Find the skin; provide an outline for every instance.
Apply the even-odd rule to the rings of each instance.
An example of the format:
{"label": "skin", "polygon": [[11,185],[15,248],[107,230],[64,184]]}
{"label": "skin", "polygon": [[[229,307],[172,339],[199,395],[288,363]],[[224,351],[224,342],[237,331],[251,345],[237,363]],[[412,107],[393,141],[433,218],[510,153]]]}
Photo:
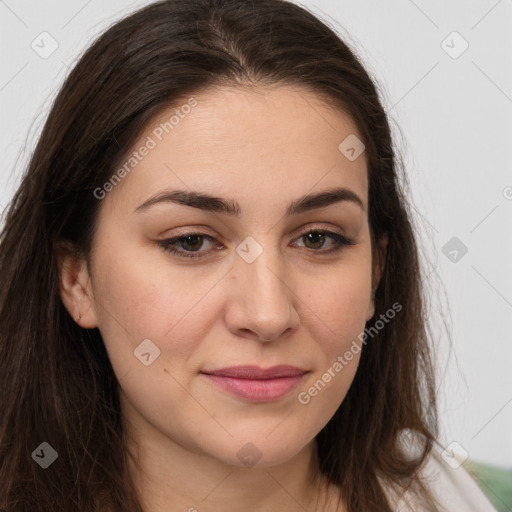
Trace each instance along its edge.
{"label": "skin", "polygon": [[[359,133],[349,116],[324,104],[314,93],[288,86],[260,86],[256,88],[215,87],[195,96],[198,105],[102,200],[89,266],[69,254],[61,255],[61,295],[68,310],[83,328],[99,327],[120,386],[122,412],[128,431],[130,453],[137,457],[141,470],[132,468],[146,511],[297,511],[300,507],[312,512],[319,497],[328,502],[317,510],[344,510],[333,503],[338,494],[319,477],[314,438],[341,405],[357,370],[360,352],[306,404],[299,403],[298,394],[308,390],[348,350],[373,314],[372,279],[379,279],[380,263],[372,260],[368,215],[368,185],[365,153],[351,162],[337,148],[348,135]],[[309,371],[298,386],[281,399],[259,404],[227,393],[200,374],[202,370],[249,364],[266,368],[279,364],[290,364]],[[237,217],[167,202],[134,212],[141,204],[163,190],[195,190],[238,202],[242,213]],[[363,208],[349,200],[287,217],[283,214],[291,200],[338,187],[348,188],[362,199]],[[215,238],[195,241],[193,247],[203,254],[198,258],[182,258],[165,251],[157,241],[199,231]],[[326,255],[337,243],[327,235],[323,244],[302,234],[321,230],[340,232],[356,243]],[[151,339],[161,354],[147,367],[133,354],[143,339]],[[251,264],[245,261],[235,250],[250,235],[264,250]],[[251,468],[236,455],[249,442],[262,457]],[[172,116],[172,108],[153,120],[133,148],[139,148],[157,125]],[[175,248],[192,251],[186,243]]]}

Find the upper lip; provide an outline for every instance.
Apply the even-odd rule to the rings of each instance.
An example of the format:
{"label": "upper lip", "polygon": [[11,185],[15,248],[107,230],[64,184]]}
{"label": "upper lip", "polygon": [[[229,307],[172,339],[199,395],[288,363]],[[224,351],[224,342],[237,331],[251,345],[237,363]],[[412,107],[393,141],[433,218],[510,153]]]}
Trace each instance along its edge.
{"label": "upper lip", "polygon": [[255,366],[236,366],[213,370],[206,370],[201,373],[209,375],[219,376],[243,379],[264,380],[275,378],[300,376],[306,373],[306,370],[294,366],[286,365],[278,365],[266,369]]}

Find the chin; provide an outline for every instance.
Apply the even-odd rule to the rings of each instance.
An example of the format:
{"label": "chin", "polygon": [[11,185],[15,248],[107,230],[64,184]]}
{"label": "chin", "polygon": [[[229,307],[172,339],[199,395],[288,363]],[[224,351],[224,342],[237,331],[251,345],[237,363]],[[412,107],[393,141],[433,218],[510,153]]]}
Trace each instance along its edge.
{"label": "chin", "polygon": [[305,440],[296,438],[292,438],[288,431],[281,436],[276,435],[272,439],[272,433],[269,437],[269,430],[257,437],[252,437],[244,436],[231,443],[230,452],[234,454],[225,461],[230,465],[242,468],[253,468],[258,469],[269,468],[284,464],[300,454],[300,453],[312,439]]}

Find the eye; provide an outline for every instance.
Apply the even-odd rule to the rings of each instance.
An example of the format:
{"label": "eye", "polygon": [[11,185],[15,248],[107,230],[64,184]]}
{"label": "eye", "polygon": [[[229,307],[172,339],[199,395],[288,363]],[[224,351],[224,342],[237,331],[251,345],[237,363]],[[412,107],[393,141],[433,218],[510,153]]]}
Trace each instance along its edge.
{"label": "eye", "polygon": [[[169,252],[178,256],[178,257],[191,258],[203,257],[201,253],[208,252],[206,251],[200,251],[205,239],[210,243],[214,241],[214,238],[204,233],[189,233],[178,237],[158,241],[158,244],[163,248],[164,252]],[[178,244],[182,249],[176,247]]]}
{"label": "eye", "polygon": [[[204,233],[186,233],[180,236],[158,241],[158,245],[166,252],[173,254],[180,258],[198,258],[205,257],[205,253],[210,252],[212,245],[215,240],[213,237]],[[312,252],[324,255],[341,251],[345,246],[356,245],[353,240],[333,231],[316,229],[310,229],[301,234],[296,240],[302,239],[305,243],[304,247],[300,245],[297,247],[303,247],[312,251]],[[210,250],[203,250],[205,242],[210,246]],[[223,247],[221,246],[216,249],[217,251]],[[328,248],[325,249],[326,244]]]}
{"label": "eye", "polygon": [[[345,246],[355,245],[354,240],[350,239],[339,233],[326,230],[311,229],[306,232],[302,233],[298,239],[304,240],[306,248],[322,254],[329,254],[340,251]],[[331,248],[328,249],[324,249],[327,240],[331,239]]]}

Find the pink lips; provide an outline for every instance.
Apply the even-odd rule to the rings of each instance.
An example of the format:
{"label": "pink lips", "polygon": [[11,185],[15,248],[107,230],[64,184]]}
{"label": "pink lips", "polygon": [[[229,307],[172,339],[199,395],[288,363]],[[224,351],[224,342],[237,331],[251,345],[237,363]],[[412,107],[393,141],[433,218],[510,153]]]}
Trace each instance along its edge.
{"label": "pink lips", "polygon": [[240,366],[202,372],[202,374],[212,382],[228,392],[249,400],[259,402],[264,402],[276,400],[284,396],[297,386],[301,379],[307,372],[299,368],[287,365],[279,365],[267,369],[263,369],[256,366]]}

